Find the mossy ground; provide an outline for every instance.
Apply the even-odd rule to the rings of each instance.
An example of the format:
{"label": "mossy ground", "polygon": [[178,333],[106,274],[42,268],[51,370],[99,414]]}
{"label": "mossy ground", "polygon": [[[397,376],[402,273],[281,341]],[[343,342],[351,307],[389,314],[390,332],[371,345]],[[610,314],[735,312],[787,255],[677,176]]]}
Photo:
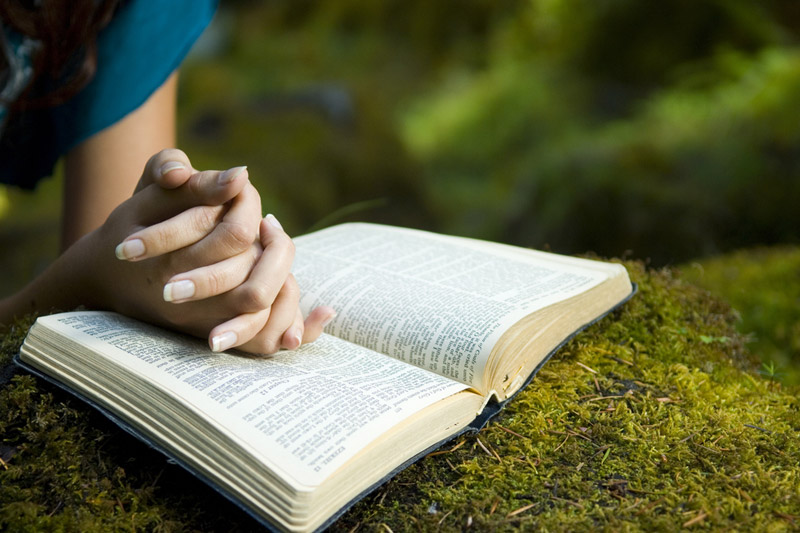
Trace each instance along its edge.
{"label": "mossy ground", "polygon": [[762,359],[761,372],[788,384],[800,386],[800,246],[780,246],[742,250],[696,262],[682,268],[683,277],[723,297],[738,311],[741,317],[737,329],[748,336],[748,347]]}
{"label": "mossy ground", "polygon": [[[594,531],[668,531],[684,529],[763,531],[800,531],[800,412],[799,390],[758,373],[760,361],[746,349],[746,337],[735,330],[737,316],[727,304],[666,270],[647,270],[641,263],[626,263],[640,292],[622,308],[570,341],[487,429],[452,442],[411,467],[354,507],[331,528],[337,531],[495,530]],[[18,374],[0,392],[0,530],[19,531],[248,531],[258,526],[243,513],[79,402],[28,375]],[[2,362],[7,362],[18,346],[30,321],[23,321],[2,335]]]}

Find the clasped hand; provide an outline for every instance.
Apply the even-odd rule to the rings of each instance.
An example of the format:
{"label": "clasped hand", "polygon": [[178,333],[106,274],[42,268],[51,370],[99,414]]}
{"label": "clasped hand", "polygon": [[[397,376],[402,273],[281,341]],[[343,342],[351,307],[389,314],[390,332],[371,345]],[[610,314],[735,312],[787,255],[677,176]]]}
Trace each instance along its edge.
{"label": "clasped hand", "polygon": [[194,170],[185,154],[178,150],[164,150],[149,160],[133,196],[116,208],[101,227],[77,243],[84,253],[96,253],[99,264],[97,279],[84,281],[94,289],[88,304],[97,307],[108,308],[139,319],[208,339],[212,350],[221,351],[234,347],[255,353],[272,353],[281,348],[292,349],[317,338],[325,325],[336,313],[329,307],[317,308],[304,320],[298,306],[300,289],[290,271],[294,255],[294,245],[273,215],[262,218],[259,194],[249,181],[246,167],[239,167],[223,172]]}

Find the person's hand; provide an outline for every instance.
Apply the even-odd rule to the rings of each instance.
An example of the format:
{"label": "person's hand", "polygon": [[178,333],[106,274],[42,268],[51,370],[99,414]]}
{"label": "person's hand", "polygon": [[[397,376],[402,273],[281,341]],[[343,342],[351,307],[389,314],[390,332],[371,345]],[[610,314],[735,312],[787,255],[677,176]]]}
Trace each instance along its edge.
{"label": "person's hand", "polygon": [[112,261],[103,253],[103,275],[97,280],[103,289],[96,299],[123,313],[203,337],[208,336],[211,348],[218,351],[234,347],[257,353],[271,353],[282,347],[290,349],[315,339],[333,315],[333,310],[325,307],[314,310],[304,322],[298,307],[299,291],[290,271],[294,250],[292,242],[272,215],[261,220],[259,195],[248,181],[246,169],[239,167],[223,172],[196,172],[183,152],[167,149],[149,160],[133,197],[118,207],[92,239],[94,246],[117,239],[116,256],[122,260]]}

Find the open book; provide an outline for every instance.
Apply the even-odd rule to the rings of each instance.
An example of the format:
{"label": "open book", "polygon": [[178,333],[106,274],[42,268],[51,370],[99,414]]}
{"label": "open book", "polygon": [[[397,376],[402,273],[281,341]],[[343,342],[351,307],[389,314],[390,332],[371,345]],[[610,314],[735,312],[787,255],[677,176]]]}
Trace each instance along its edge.
{"label": "open book", "polygon": [[538,367],[571,335],[627,299],[634,292],[626,271],[621,265],[555,255],[498,244],[371,224],[345,224],[297,238],[294,272],[303,293],[301,305],[305,313],[318,304],[333,305],[339,313],[318,342],[267,357],[212,353],[203,342],[108,312],[76,312],[40,317],[31,329],[20,352],[19,363],[83,397],[128,430],[162,451],[266,524],[283,531],[310,531],[324,526],[379,483],[437,445],[465,431],[478,428],[532,377]]}

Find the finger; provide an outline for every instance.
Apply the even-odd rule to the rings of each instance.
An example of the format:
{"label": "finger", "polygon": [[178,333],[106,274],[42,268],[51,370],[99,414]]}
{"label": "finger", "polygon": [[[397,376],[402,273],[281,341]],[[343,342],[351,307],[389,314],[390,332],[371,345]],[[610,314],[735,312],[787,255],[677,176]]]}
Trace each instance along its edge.
{"label": "finger", "polygon": [[209,334],[209,341],[212,351],[222,351],[235,347],[252,353],[271,354],[280,349],[283,333],[289,329],[296,315],[296,310],[299,299],[299,291],[292,277],[292,283],[284,284],[275,299],[271,307],[252,313],[243,314],[213,328]]}
{"label": "finger", "polygon": [[[124,213],[129,220],[126,224],[134,228],[134,232],[164,221],[186,210],[203,205],[209,206],[222,205],[237,196],[249,184],[246,167],[236,167],[225,172],[209,171],[196,173],[181,187],[171,190],[166,190],[155,184],[151,184],[130,198],[115,210],[115,213]],[[144,242],[139,242],[136,255],[125,255],[121,258],[138,257],[147,251],[143,249]],[[130,234],[123,242],[130,240]]]}
{"label": "finger", "polygon": [[286,329],[281,337],[281,347],[288,350],[293,350],[297,348],[302,344],[304,336],[304,323],[302,314],[298,306],[295,311],[295,316],[291,325]]}
{"label": "finger", "polygon": [[168,302],[177,303],[200,300],[225,293],[240,285],[247,279],[253,265],[261,251],[251,246],[251,250],[211,265],[198,268],[174,276],[168,280],[163,289],[163,299]]}
{"label": "finger", "polygon": [[293,349],[299,347],[302,341],[303,331],[302,315],[298,314],[298,307],[300,292],[294,279],[291,275],[282,287],[273,304],[266,324],[247,342],[242,344],[239,348],[254,353],[272,354],[282,347]]}
{"label": "finger", "polygon": [[159,152],[150,158],[145,166],[144,171],[137,185],[135,192],[138,192],[143,189],[152,184],[156,184],[165,189],[174,189],[184,184],[195,172],[188,158],[184,152],[178,149],[166,149]]}
{"label": "finger", "polygon": [[261,218],[261,205],[260,196],[254,187],[248,183],[242,191],[228,204],[228,208],[221,220],[216,223],[211,231],[188,250],[188,260],[195,264],[209,265],[242,253],[250,249],[259,233]]}
{"label": "finger", "polygon": [[237,347],[251,340],[260,330],[266,323],[269,317],[271,309],[263,309],[254,313],[248,313],[237,316],[213,328],[209,333],[208,340],[211,350],[215,352],[220,352]]}
{"label": "finger", "polygon": [[222,171],[205,171],[196,173],[186,182],[184,187],[179,188],[185,193],[187,201],[194,205],[219,205],[233,199],[249,182],[249,176],[246,166],[238,166]]}
{"label": "finger", "polygon": [[275,299],[289,276],[294,256],[294,244],[274,218],[269,215],[260,222],[260,239],[263,247],[263,251],[245,283],[231,291],[231,296],[242,313],[252,313],[272,306]]}
{"label": "finger", "polygon": [[312,310],[306,318],[304,324],[304,334],[301,340],[303,344],[312,342],[318,338],[323,331],[324,327],[330,323],[335,318],[337,313],[333,308],[326,306],[321,306]]}
{"label": "finger", "polygon": [[226,210],[225,206],[198,206],[184,211],[165,221],[149,226],[130,235],[121,243],[117,247],[115,251],[117,257],[124,260],[137,261],[158,256],[184,248],[198,242],[211,233],[222,220]]}

